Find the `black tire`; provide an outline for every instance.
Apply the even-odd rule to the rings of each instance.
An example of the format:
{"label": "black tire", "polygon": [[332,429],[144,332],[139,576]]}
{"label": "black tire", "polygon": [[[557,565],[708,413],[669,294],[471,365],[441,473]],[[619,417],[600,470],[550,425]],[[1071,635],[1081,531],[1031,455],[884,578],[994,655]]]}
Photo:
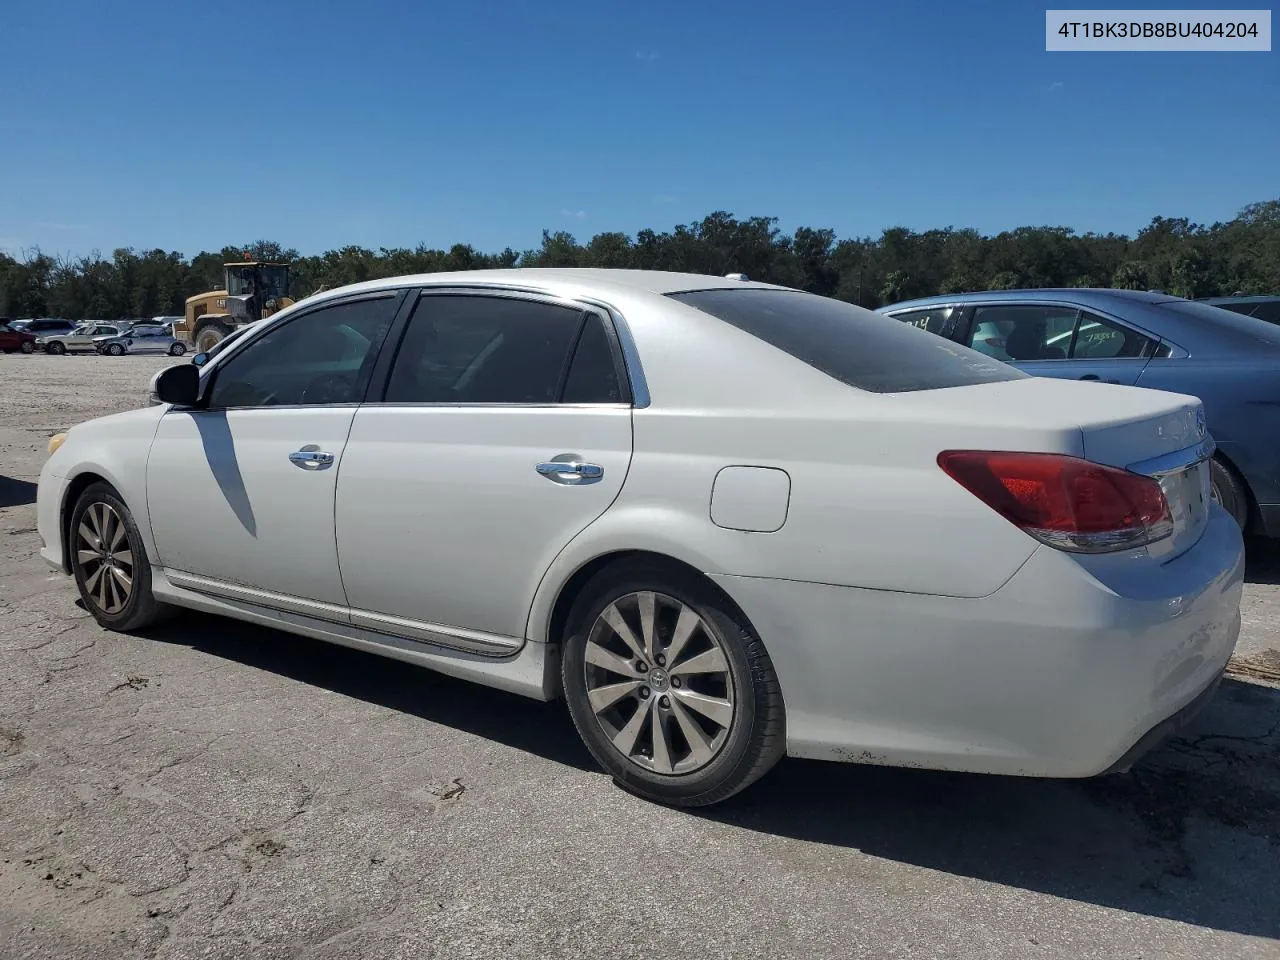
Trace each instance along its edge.
{"label": "black tire", "polygon": [[21,343],[19,348],[21,353],[29,355],[34,352],[34,343],[30,341],[25,341]]}
{"label": "black tire", "polygon": [[63,355],[67,352],[65,344],[59,341],[53,341],[47,345],[46,352],[56,355]]}
{"label": "black tire", "polygon": [[119,344],[108,344],[104,349],[105,353],[111,356],[122,356],[125,352],[124,347]]}
{"label": "black tire", "polygon": [[1211,490],[1213,497],[1232,515],[1243,531],[1248,524],[1250,502],[1247,488],[1231,467],[1216,457],[1210,461]]}
{"label": "black tire", "polygon": [[[155,623],[170,612],[167,606],[157,601],[152,591],[151,568],[146,556],[144,543],[130,511],[110,484],[100,481],[92,484],[80,494],[69,516],[67,541],[71,565],[83,603],[101,626],[119,632],[135,631]],[[132,580],[127,598],[119,609],[109,609],[101,601],[92,588],[113,574],[98,561],[80,562],[81,524],[93,533],[94,523],[88,512],[97,505],[104,505],[123,521],[125,533],[116,553],[126,546],[132,561],[127,565],[120,561],[116,566]]]}
{"label": "black tire", "polygon": [[217,321],[209,321],[196,327],[192,338],[196,353],[207,353],[219,342],[231,333],[231,327]]}
{"label": "black tire", "polygon": [[180,342],[176,342],[171,345],[168,352],[170,356],[178,357],[183,355],[186,351],[186,347],[184,343]]}
{"label": "black tire", "polygon": [[[680,808],[716,804],[744,789],[766,773],[785,754],[785,713],[779,682],[764,645],[744,616],[704,578],[672,565],[647,561],[618,563],[597,573],[582,589],[568,617],[562,644],[562,680],[566,701],[577,730],[591,754],[621,788],[651,801]],[[717,753],[702,766],[687,773],[660,773],[647,769],[615,747],[592,708],[588,695],[586,650],[589,635],[604,611],[615,601],[650,591],[697,613],[725,656],[733,688],[734,713]],[[642,687],[637,695],[656,698],[650,710],[658,711],[658,701],[668,700]]]}

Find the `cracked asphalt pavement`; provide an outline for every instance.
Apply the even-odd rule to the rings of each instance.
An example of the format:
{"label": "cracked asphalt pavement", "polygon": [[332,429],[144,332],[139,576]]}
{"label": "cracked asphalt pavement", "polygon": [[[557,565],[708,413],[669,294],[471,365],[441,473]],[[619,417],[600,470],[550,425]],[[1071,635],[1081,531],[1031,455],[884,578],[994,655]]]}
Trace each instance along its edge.
{"label": "cracked asphalt pavement", "polygon": [[403,958],[436,957],[1177,958],[1280,957],[1280,548],[1251,542],[1242,638],[1228,679],[1192,730],[1154,751],[1132,774],[1085,782],[1047,782],[784,760],[765,781],[721,807],[697,814],[662,809],[627,796],[595,769],[561,708],[466,684],[388,660],[214,617],[188,615],[139,637],[105,633],[78,604],[74,584],[47,571],[36,552],[34,490],[48,436],[80,420],[144,404],[149,375],[173,361],[145,358],[0,356],[0,958]]}

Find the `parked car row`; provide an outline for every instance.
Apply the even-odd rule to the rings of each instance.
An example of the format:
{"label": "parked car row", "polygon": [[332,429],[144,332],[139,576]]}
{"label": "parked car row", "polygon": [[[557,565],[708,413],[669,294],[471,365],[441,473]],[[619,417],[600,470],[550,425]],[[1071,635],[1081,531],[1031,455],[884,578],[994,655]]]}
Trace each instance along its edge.
{"label": "parked car row", "polygon": [[[1214,692],[1238,638],[1245,553],[1238,523],[1209,495],[1214,444],[1195,396],[1127,387],[1157,365],[1198,364],[1236,382],[1245,368],[1193,335],[1215,308],[1058,291],[979,297],[894,308],[911,326],[834,299],[738,279],[643,271],[542,269],[420,275],[362,283],[306,299],[152,379],[157,404],[75,426],[52,439],[37,491],[41,556],[74,579],[85,606],[106,629],[139,631],[172,606],[214,612],[386,655],[543,700],[563,698],[588,750],[621,786],[659,802],[696,807],[721,801],[760,777],[783,755],[1026,776],[1085,777],[1123,768],[1194,714]],[[1226,313],[1220,335],[1270,358],[1261,322]],[[1026,375],[1016,364],[1082,364],[1069,379]]]}
{"label": "parked car row", "polygon": [[1202,401],[1208,430],[1217,445],[1211,463],[1212,495],[1248,531],[1280,537],[1280,326],[1210,304],[1153,292],[1089,289],[1044,289],[979,292],[926,298],[885,306],[881,312],[1039,376],[1154,388],[1193,396]]}
{"label": "parked car row", "polygon": [[69,329],[40,327],[35,331],[12,322],[0,322],[0,351],[7,353],[18,351],[29,354],[39,350],[55,355],[82,352],[95,352],[113,356],[138,353],[163,354],[180,357],[187,351],[186,344],[172,336],[171,325],[150,322],[127,326],[114,324],[92,323],[73,325]]}

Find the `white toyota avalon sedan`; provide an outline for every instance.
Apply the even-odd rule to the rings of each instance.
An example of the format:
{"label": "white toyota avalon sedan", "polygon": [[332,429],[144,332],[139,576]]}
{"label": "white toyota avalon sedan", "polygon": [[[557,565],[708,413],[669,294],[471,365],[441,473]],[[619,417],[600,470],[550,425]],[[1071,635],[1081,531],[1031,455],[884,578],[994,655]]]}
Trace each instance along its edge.
{"label": "white toyota avalon sedan", "polygon": [[1119,769],[1183,722],[1211,695],[1237,640],[1244,554],[1238,525],[1209,497],[1207,463],[1213,449],[1197,399],[1153,390],[1027,377],[997,360],[843,302],[741,279],[640,271],[514,270],[400,277],[333,290],[280,312],[201,365],[178,364],[155,377],[157,405],[80,424],[55,441],[39,482],[39,530],[48,564],[74,576],[85,605],[105,628],[135,632],[177,606],[238,618],[374,652],[541,699],[564,698],[588,749],[621,786],[664,804],[708,805],[742,790],[784,755],[1027,776],[1084,777]]}

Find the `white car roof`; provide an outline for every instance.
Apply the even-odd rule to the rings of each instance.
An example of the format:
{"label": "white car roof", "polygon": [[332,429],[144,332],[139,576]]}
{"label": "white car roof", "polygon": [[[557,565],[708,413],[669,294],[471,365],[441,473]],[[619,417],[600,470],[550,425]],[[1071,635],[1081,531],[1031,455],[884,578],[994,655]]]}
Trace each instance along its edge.
{"label": "white car roof", "polygon": [[554,293],[589,293],[592,289],[602,293],[646,293],[658,295],[694,290],[749,287],[783,289],[775,285],[702,274],[646,270],[581,268],[515,268],[507,269],[459,271],[398,276],[363,282],[330,290],[299,302],[313,304],[333,297],[412,285],[472,285],[520,287]]}

